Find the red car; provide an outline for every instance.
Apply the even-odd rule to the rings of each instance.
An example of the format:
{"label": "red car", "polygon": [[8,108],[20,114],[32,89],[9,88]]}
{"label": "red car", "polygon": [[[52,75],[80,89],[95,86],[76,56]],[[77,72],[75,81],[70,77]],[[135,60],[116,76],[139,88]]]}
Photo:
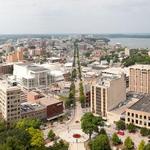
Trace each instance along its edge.
{"label": "red car", "polygon": [[121,130],[116,133],[119,135],[124,136],[125,135],[124,131],[121,131]]}

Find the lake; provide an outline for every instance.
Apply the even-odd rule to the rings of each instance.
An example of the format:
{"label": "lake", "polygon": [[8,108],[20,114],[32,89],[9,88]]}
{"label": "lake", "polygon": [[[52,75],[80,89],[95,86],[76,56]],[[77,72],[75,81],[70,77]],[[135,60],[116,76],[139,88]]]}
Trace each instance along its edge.
{"label": "lake", "polygon": [[122,46],[130,48],[150,48],[150,38],[111,38],[109,44],[114,45],[117,43],[120,43]]}

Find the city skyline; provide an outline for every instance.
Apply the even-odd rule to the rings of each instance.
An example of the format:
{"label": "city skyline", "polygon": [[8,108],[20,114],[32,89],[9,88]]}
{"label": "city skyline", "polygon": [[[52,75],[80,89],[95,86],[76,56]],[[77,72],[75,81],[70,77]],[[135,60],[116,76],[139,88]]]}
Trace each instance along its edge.
{"label": "city skyline", "polygon": [[0,0],[1,5],[0,6],[0,17],[1,23],[0,34],[49,34],[58,33],[62,34],[67,33],[65,34],[72,33],[105,33],[150,33],[149,26],[150,26],[150,22],[148,19],[150,12],[149,8],[150,4],[150,1],[146,0],[106,0],[108,1],[100,0],[75,0],[47,0],[41,1],[43,0],[33,0],[27,1],[13,0],[13,2],[10,0]]}

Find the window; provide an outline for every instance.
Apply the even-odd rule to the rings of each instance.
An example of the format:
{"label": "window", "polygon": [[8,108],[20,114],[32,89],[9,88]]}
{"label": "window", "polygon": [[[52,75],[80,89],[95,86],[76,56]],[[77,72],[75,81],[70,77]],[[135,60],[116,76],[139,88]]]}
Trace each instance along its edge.
{"label": "window", "polygon": [[138,118],[138,114],[136,114],[136,118]]}
{"label": "window", "polygon": [[134,113],[132,113],[132,117],[134,117]]}
{"label": "window", "polygon": [[128,122],[130,122],[130,118],[128,118]]}
{"label": "window", "polygon": [[145,119],[148,117],[144,116],[144,120]]}
{"label": "window", "polygon": [[136,124],[138,124],[138,120],[136,120]]}
{"label": "window", "polygon": [[130,112],[128,112],[128,116],[130,116]]}
{"label": "window", "polygon": [[142,119],[142,115],[140,115],[140,119]]}

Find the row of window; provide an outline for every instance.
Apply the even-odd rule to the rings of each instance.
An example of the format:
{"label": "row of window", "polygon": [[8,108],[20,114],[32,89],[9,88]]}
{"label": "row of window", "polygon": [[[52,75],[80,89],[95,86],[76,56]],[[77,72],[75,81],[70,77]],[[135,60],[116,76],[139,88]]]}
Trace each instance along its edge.
{"label": "row of window", "polygon": [[133,123],[134,124],[141,125],[145,124],[143,125],[146,126],[150,127],[150,122],[146,123],[148,122],[144,122],[140,120],[136,120],[129,118],[127,118],[127,121]]}
{"label": "row of window", "polygon": [[148,116],[144,115],[144,116],[132,113],[128,112],[127,115],[133,117],[141,119],[146,119],[150,120],[150,116]]}

